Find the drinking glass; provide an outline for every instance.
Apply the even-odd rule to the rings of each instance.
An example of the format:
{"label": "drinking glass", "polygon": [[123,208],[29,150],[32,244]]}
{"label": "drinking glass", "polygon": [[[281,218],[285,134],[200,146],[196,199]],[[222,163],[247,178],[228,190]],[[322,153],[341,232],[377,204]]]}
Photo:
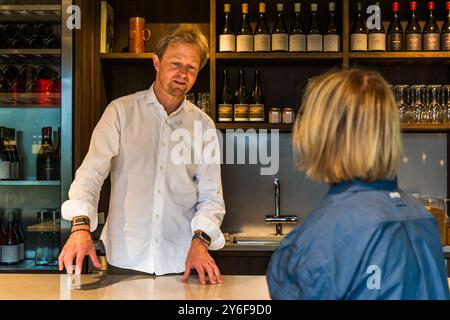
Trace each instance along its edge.
{"label": "drinking glass", "polygon": [[396,101],[398,106],[400,122],[403,123],[408,123],[407,118],[407,113],[408,105],[406,101],[408,85],[396,85],[395,88],[395,93]]}
{"label": "drinking glass", "polygon": [[423,113],[426,106],[425,102],[426,100],[426,90],[427,86],[425,85],[415,85],[413,86],[414,98],[414,104],[415,122],[422,123],[427,123],[428,119],[424,117],[427,115]]}

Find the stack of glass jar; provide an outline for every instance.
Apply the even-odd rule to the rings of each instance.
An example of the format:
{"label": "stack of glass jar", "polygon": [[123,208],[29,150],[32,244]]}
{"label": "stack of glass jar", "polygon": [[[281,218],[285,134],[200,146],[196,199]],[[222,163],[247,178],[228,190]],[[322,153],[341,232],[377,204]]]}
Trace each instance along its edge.
{"label": "stack of glass jar", "polygon": [[395,85],[390,87],[393,90],[399,110],[399,114],[401,123],[410,124],[420,123],[423,124],[439,124],[450,123],[450,85]]}

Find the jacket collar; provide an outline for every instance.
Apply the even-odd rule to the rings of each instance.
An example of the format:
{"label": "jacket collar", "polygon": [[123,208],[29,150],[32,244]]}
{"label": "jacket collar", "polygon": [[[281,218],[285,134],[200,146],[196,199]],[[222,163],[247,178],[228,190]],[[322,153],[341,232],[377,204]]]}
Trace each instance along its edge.
{"label": "jacket collar", "polygon": [[393,180],[378,180],[374,182],[370,183],[366,181],[355,179],[351,181],[342,182],[337,184],[333,184],[329,190],[328,195],[335,195],[343,192],[350,191],[356,192],[366,190],[375,190],[394,191],[398,189],[397,177]]}

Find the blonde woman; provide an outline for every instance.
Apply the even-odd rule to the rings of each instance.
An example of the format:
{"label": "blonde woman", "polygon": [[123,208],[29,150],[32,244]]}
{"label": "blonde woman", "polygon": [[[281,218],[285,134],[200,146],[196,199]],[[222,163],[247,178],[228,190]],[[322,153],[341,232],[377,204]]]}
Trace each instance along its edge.
{"label": "blonde woman", "polygon": [[328,183],[330,189],[318,208],[308,216],[302,224],[288,235],[273,255],[268,271],[268,281],[271,297],[275,299],[450,299],[443,253],[436,221],[419,202],[398,188],[396,177],[396,172],[401,153],[401,142],[398,111],[393,97],[384,79],[375,72],[350,69],[321,75],[310,82],[307,88],[293,134],[293,144],[299,168],[305,170],[310,178]]}

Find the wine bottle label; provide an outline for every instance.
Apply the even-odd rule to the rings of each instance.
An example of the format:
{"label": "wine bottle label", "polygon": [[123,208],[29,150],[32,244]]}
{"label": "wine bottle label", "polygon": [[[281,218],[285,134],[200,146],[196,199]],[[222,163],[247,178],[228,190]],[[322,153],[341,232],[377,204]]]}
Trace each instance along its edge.
{"label": "wine bottle label", "polygon": [[441,50],[446,51],[450,51],[450,33],[444,33],[446,34],[442,34],[442,35],[441,42],[442,40],[441,46]]}
{"label": "wine bottle label", "polygon": [[4,161],[0,160],[0,180],[10,179],[10,162],[8,161]]}
{"label": "wine bottle label", "polygon": [[1,255],[1,262],[4,263],[17,263],[19,260],[19,245],[4,245],[2,246]]}
{"label": "wine bottle label", "polygon": [[218,121],[221,122],[232,122],[233,120],[233,105],[231,104],[219,104],[218,107]]}
{"label": "wine bottle label", "polygon": [[368,35],[368,50],[371,51],[386,51],[386,35],[382,33],[373,33]]}
{"label": "wine bottle label", "polygon": [[323,36],[319,34],[310,34],[312,35],[307,35],[307,51],[310,52],[322,52],[323,50]]}
{"label": "wine bottle label", "polygon": [[407,34],[406,37],[406,51],[422,51],[422,34]]}
{"label": "wine bottle label", "polygon": [[254,51],[262,51],[266,52],[270,51],[270,35],[266,34],[256,34],[254,37]]}
{"label": "wine bottle label", "polygon": [[252,52],[253,50],[253,35],[238,35],[237,38],[237,52]]}
{"label": "wine bottle label", "polygon": [[19,261],[25,260],[24,259],[24,243],[20,243],[19,246]]}
{"label": "wine bottle label", "polygon": [[324,38],[324,51],[327,52],[339,52],[340,50],[340,39],[339,35],[325,35]]}
{"label": "wine bottle label", "polygon": [[403,34],[397,33],[393,34],[389,34],[388,37],[388,50],[391,51],[403,51],[404,49],[404,41]]}
{"label": "wine bottle label", "polygon": [[431,33],[429,34],[424,34],[423,37],[423,50],[426,51],[439,51],[440,49],[440,34],[438,33]]}
{"label": "wine bottle label", "polygon": [[228,34],[224,34],[219,36],[219,51],[222,52],[235,52],[236,50],[235,39],[235,35]]}
{"label": "wine bottle label", "polygon": [[367,34],[363,34],[359,33],[361,34],[351,34],[350,37],[351,38],[350,43],[350,50],[353,51],[367,51]]}
{"label": "wine bottle label", "polygon": [[249,121],[249,105],[247,104],[235,104],[234,107],[234,120],[237,122]]}
{"label": "wine bottle label", "polygon": [[288,38],[288,34],[276,33],[278,34],[272,34],[272,51],[288,51],[288,46],[289,42]]}
{"label": "wine bottle label", "polygon": [[251,104],[250,107],[250,121],[253,122],[263,122],[264,120],[264,105],[262,104]]}
{"label": "wine bottle label", "polygon": [[293,34],[289,36],[289,51],[292,52],[302,52],[306,51],[306,35],[300,34]]}

